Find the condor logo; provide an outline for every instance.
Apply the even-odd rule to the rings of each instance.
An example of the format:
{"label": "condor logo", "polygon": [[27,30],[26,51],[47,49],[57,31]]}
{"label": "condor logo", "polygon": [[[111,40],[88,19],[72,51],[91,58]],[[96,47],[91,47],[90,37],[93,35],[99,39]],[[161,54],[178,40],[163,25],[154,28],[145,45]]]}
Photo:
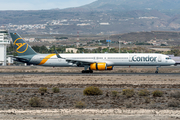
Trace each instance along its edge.
{"label": "condor logo", "polygon": [[134,62],[142,62],[140,61],[146,62],[150,62],[148,61],[152,62],[156,62],[157,57],[149,57],[151,56],[145,57],[141,57],[133,56],[132,59]]}
{"label": "condor logo", "polygon": [[16,51],[16,52],[21,53],[22,53],[26,52],[28,48],[28,44],[24,43],[23,42],[22,38],[17,38],[14,42],[15,47]]}

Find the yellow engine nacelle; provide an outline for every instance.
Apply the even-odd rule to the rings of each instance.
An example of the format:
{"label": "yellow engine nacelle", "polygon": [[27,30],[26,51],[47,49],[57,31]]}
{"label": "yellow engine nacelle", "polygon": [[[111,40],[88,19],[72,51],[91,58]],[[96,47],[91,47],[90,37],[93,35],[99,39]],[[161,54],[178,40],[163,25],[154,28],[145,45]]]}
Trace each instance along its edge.
{"label": "yellow engine nacelle", "polygon": [[108,68],[106,63],[94,63],[90,65],[90,69],[93,70],[113,70],[113,66],[108,66]]}
{"label": "yellow engine nacelle", "polygon": [[107,70],[113,70],[113,66],[109,66],[108,65]]}

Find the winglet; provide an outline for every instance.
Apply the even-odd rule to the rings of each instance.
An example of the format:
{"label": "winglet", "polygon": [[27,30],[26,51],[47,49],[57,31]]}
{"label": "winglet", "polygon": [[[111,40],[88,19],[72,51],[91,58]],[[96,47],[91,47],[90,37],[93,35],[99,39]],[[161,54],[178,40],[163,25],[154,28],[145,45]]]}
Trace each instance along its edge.
{"label": "winglet", "polygon": [[55,48],[55,51],[57,58],[62,58],[56,50]]}

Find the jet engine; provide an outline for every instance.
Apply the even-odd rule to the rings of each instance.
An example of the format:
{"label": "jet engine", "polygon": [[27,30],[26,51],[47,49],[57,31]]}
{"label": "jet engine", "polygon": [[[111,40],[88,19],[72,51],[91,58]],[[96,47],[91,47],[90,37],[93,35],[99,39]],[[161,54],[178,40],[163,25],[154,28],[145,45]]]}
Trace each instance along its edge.
{"label": "jet engine", "polygon": [[107,70],[113,70],[114,67],[113,66],[109,66],[108,65]]}
{"label": "jet engine", "polygon": [[105,63],[94,63],[90,65],[90,70],[113,70],[113,66],[107,66],[107,64]]}

